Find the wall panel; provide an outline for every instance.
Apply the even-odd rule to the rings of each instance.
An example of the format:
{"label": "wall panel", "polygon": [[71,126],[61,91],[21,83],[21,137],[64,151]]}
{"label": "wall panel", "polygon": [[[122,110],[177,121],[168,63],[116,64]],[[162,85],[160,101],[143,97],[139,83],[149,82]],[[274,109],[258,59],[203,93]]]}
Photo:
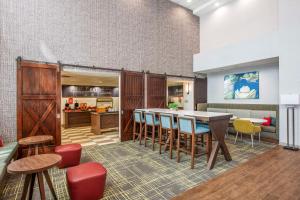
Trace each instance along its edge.
{"label": "wall panel", "polygon": [[192,75],[192,55],[199,52],[199,18],[192,15],[192,12],[166,0],[63,0],[29,0],[25,1],[19,0],[12,0],[8,1],[0,1],[0,78],[1,82],[0,89],[0,101],[1,105],[0,116],[0,130],[6,141],[16,140],[16,57],[21,56],[27,59],[55,62],[59,60],[64,63],[80,64],[140,71],[144,70],[157,73]]}

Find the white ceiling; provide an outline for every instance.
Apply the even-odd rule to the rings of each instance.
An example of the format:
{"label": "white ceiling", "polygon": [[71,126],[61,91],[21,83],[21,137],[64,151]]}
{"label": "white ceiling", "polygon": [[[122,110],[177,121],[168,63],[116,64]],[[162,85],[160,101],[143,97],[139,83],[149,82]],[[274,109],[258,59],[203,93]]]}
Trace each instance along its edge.
{"label": "white ceiling", "polygon": [[169,0],[171,1],[189,9],[193,11],[194,14],[200,16],[217,9],[226,4],[235,0]]}
{"label": "white ceiling", "polygon": [[91,86],[109,86],[118,87],[119,78],[117,74],[109,73],[104,73],[106,72],[101,73],[93,72],[94,73],[88,72],[83,72],[77,73],[79,72],[74,72],[62,71],[62,74],[61,79],[62,85],[72,85]]}
{"label": "white ceiling", "polygon": [[191,10],[197,9],[198,8],[208,2],[212,0],[192,0],[189,4],[188,0],[169,0],[171,1],[178,4]]}

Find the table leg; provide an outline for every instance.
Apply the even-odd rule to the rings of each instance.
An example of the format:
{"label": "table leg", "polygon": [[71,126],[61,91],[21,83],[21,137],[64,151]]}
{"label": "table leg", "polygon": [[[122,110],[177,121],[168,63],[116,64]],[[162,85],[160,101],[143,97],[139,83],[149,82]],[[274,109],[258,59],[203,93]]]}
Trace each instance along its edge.
{"label": "table leg", "polygon": [[54,198],[54,199],[58,199],[57,198],[52,182],[51,179],[47,170],[46,170],[44,171],[43,171],[45,178],[49,187]]}
{"label": "table leg", "polygon": [[218,153],[219,149],[221,148],[222,151],[226,161],[232,161],[231,156],[228,150],[224,140],[225,135],[228,127],[229,119],[222,119],[218,120],[210,121],[209,123],[212,134],[214,137],[216,141],[213,147],[208,163],[208,169],[212,169],[214,166]]}
{"label": "table leg", "polygon": [[35,182],[36,173],[35,173],[31,175],[31,179],[29,191],[29,200],[31,200],[32,199],[33,191],[34,186]]}
{"label": "table leg", "polygon": [[46,145],[44,144],[43,143],[42,148],[43,152],[41,153],[45,154],[47,151]]}
{"label": "table leg", "polygon": [[38,145],[35,145],[35,155],[38,155]]}
{"label": "table leg", "polygon": [[210,132],[207,136],[206,147],[207,158],[207,162],[208,162],[211,154],[212,148],[212,135]]}
{"label": "table leg", "polygon": [[27,156],[27,157],[31,156],[31,148],[32,148],[30,144],[28,147]]}
{"label": "table leg", "polygon": [[38,173],[37,174],[39,187],[41,200],[46,200],[45,194],[45,190],[44,185],[42,172],[40,172]]}
{"label": "table leg", "polygon": [[27,174],[25,178],[25,180],[22,194],[21,199],[22,200],[26,200],[27,194],[29,188],[28,187],[31,180],[31,174]]}

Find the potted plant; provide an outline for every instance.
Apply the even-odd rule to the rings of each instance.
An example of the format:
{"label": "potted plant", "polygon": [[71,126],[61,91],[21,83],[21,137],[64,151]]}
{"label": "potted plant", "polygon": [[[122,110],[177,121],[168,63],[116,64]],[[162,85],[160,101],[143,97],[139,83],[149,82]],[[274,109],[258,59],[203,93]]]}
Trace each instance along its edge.
{"label": "potted plant", "polygon": [[169,109],[172,110],[178,110],[178,104],[174,102],[175,103],[170,103],[168,106]]}

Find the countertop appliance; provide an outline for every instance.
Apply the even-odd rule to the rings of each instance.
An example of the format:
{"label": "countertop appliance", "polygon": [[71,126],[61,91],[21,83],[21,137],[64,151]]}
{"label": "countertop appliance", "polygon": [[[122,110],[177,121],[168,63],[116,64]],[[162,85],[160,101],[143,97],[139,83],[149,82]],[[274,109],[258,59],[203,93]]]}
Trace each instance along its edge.
{"label": "countertop appliance", "polygon": [[113,108],[113,98],[107,97],[99,97],[101,98],[97,98],[96,101],[96,108],[97,112],[105,112],[109,109],[107,108]]}

